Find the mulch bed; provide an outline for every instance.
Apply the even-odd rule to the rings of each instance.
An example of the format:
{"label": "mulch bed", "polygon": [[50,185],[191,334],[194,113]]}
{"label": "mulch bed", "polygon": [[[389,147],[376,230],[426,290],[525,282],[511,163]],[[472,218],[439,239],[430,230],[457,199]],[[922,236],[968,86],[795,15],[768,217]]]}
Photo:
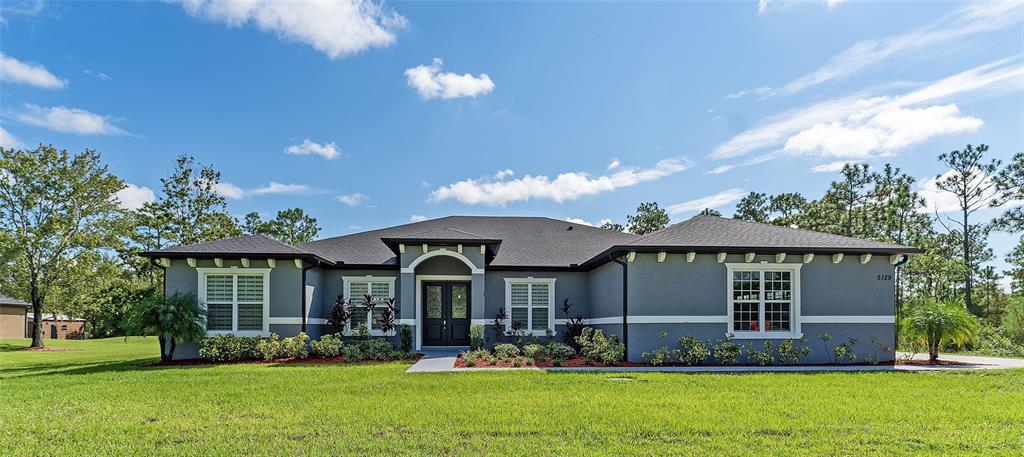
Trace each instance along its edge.
{"label": "mulch bed", "polygon": [[24,348],[17,349],[17,351],[36,352],[49,352],[72,351],[81,350],[76,348],[64,348],[46,347],[40,348],[26,347]]}
{"label": "mulch bed", "polygon": [[897,362],[897,365],[926,366],[967,366],[980,365],[975,363],[969,363],[956,361],[944,360],[938,360],[934,363],[932,363],[927,360],[914,359],[914,360],[905,361],[901,361]]}
{"label": "mulch bed", "polygon": [[227,365],[244,364],[291,365],[361,365],[387,363],[395,361],[401,361],[414,362],[420,359],[424,354],[417,353],[414,357],[394,360],[365,360],[351,363],[347,362],[345,358],[340,356],[327,358],[309,357],[302,359],[293,358],[283,359],[277,359],[272,361],[254,360],[243,360],[216,362],[200,359],[189,359],[166,361],[159,360],[142,364],[141,367],[160,367],[193,366]]}

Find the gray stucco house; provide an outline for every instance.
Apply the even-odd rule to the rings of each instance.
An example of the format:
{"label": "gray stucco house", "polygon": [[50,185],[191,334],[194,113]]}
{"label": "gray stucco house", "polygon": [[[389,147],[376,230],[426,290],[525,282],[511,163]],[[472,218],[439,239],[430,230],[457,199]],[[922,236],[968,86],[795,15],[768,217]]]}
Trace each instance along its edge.
{"label": "gray stucco house", "polygon": [[[208,309],[208,333],[218,334],[290,336],[304,330],[314,339],[330,331],[326,319],[335,296],[360,297],[368,292],[378,298],[396,297],[400,304],[399,323],[414,326],[416,350],[436,346],[467,346],[469,324],[488,324],[502,308],[529,333],[543,335],[546,329],[563,330],[566,320],[581,314],[589,325],[624,339],[629,361],[640,361],[642,353],[661,346],[660,331],[668,332],[667,344],[688,333],[705,340],[723,339],[728,333],[744,344],[806,336],[813,351],[807,363],[830,361],[817,336],[828,331],[836,343],[855,337],[860,343],[855,352],[866,355],[872,338],[889,348],[894,347],[894,270],[915,248],[712,216],[698,216],[643,237],[548,218],[452,216],[310,242],[293,247],[260,234],[144,253],[166,271],[166,292],[194,292]],[[196,344],[187,344],[174,354],[179,358],[196,357]],[[357,323],[368,319],[372,333],[381,334],[372,314],[355,319]],[[566,299],[575,304],[571,316],[563,315],[560,304]],[[892,349],[877,353],[883,361],[895,358]]]}

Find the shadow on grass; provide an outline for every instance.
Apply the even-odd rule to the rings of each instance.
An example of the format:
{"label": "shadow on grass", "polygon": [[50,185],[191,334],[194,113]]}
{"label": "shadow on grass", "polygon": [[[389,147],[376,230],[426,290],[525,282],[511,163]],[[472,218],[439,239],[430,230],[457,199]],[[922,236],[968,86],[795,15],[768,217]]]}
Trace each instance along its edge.
{"label": "shadow on grass", "polygon": [[79,364],[46,364],[0,370],[0,379],[23,378],[58,375],[83,375],[108,372],[123,372],[141,369],[141,364],[155,359],[153,358],[138,358],[134,359],[122,360],[110,362],[103,362]]}

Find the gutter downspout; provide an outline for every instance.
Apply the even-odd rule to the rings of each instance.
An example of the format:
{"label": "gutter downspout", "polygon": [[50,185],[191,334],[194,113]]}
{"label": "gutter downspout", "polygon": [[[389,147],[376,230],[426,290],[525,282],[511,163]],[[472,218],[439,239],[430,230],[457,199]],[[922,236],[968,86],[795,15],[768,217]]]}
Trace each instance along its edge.
{"label": "gutter downspout", "polygon": [[306,304],[307,300],[306,291],[306,274],[307,270],[320,266],[320,261],[316,259],[315,263],[308,266],[304,266],[301,271],[301,285],[300,283],[301,291],[301,332],[306,333],[307,329],[307,315]]}
{"label": "gutter downspout", "polygon": [[902,280],[899,271],[899,267],[910,261],[910,255],[903,255],[903,259],[902,259],[894,265],[894,272],[897,276],[897,280],[895,281],[894,300],[896,309],[894,309],[894,316],[897,318],[894,326],[894,347],[899,344],[900,320],[899,322],[900,315],[899,311],[902,306],[899,300],[900,296],[898,288]]}
{"label": "gutter downspout", "polygon": [[622,339],[624,350],[623,361],[628,361],[628,325],[627,321],[628,311],[628,263],[615,257],[613,252],[609,254],[609,260],[622,266],[623,275],[622,278],[622,334],[623,335]]}

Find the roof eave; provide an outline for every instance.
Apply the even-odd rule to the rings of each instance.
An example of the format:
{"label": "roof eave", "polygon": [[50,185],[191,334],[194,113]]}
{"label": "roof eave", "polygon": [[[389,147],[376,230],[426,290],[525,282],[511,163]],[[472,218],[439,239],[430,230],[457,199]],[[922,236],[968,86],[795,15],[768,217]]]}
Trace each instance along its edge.
{"label": "roof eave", "polygon": [[777,247],[755,246],[694,246],[672,245],[615,245],[596,255],[579,266],[582,270],[590,270],[607,262],[610,255],[632,251],[637,252],[662,252],[681,253],[694,252],[702,254],[714,254],[724,252],[730,254],[743,254],[752,252],[756,254],[773,254],[781,252],[792,253],[811,253],[816,254],[827,253],[831,254],[835,253],[893,255],[912,255],[924,253],[924,249],[901,246],[869,248],[829,247]]}

